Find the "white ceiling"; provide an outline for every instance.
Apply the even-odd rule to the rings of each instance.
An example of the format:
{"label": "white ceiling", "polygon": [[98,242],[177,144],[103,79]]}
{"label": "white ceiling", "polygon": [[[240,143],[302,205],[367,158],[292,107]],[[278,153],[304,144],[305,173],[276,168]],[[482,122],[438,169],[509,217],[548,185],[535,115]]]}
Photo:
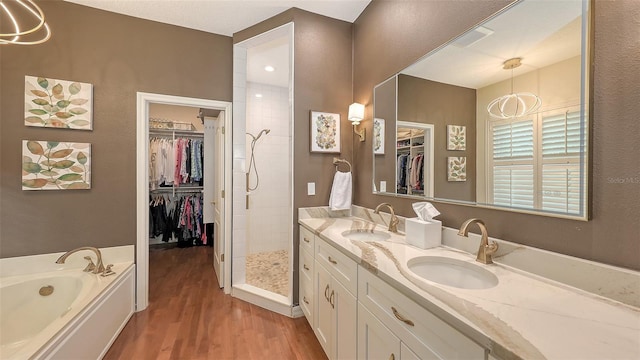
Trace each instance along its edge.
{"label": "white ceiling", "polygon": [[435,81],[469,88],[476,89],[510,78],[512,72],[503,69],[503,61],[516,57],[522,57],[522,65],[513,72],[515,77],[581,54],[581,21],[582,1],[533,1],[521,2],[482,25],[483,29],[489,29],[489,35],[465,46],[456,43],[465,41],[467,34],[456,39],[451,43],[405,69],[400,73]]}
{"label": "white ceiling", "polygon": [[227,36],[274,16],[290,8],[295,7],[326,16],[350,22],[354,22],[371,0],[65,0],[75,3],[100,9],[141,18]]}

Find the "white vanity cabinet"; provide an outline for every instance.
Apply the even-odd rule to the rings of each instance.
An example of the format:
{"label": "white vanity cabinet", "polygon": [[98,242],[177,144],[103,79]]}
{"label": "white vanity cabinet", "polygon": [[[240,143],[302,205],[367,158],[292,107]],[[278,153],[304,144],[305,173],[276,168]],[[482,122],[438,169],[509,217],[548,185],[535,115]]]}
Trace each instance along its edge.
{"label": "white vanity cabinet", "polygon": [[357,309],[357,263],[346,256],[320,238],[315,238],[314,297],[315,308],[313,329],[322,347],[330,360],[337,359],[356,359],[357,339],[356,333],[357,327],[356,317]]}
{"label": "white vanity cabinet", "polygon": [[[359,305],[358,334],[358,359],[486,359],[487,355],[485,349],[385,282],[364,268],[358,267],[358,301]],[[383,336],[387,339],[384,344],[378,337]]]}
{"label": "white vanity cabinet", "polygon": [[300,227],[299,256],[299,304],[304,314],[312,328],[314,327],[314,303],[315,303],[313,290],[314,286],[314,253],[315,235],[305,228]]}

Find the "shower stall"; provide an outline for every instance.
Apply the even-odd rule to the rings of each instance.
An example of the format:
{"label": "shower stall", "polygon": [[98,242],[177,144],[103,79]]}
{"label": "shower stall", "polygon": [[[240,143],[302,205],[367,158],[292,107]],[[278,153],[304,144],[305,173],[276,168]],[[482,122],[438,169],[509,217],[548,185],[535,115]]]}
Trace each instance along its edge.
{"label": "shower stall", "polygon": [[[232,284],[232,295],[286,315],[292,315],[293,239],[293,167],[292,136],[293,132],[292,113],[293,109],[292,74],[292,47],[293,25],[289,24],[234,45],[234,182]],[[271,71],[264,69],[271,65]]]}

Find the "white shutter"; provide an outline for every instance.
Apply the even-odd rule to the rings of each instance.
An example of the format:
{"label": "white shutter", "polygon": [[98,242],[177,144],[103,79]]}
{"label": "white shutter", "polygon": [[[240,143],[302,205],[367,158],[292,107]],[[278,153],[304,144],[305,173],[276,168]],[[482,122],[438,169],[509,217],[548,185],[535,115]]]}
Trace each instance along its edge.
{"label": "white shutter", "polygon": [[555,116],[545,117],[542,121],[542,153],[543,157],[558,156],[579,155],[581,148],[581,131],[580,112],[575,112],[571,113],[567,113]]}
{"label": "white shutter", "polygon": [[530,209],[534,208],[534,176],[533,165],[499,165],[494,166],[493,177],[494,182],[493,191],[493,204],[497,205]]}
{"label": "white shutter", "polygon": [[580,191],[581,187],[580,170],[579,164],[543,164],[542,173],[542,210],[549,211],[573,214],[580,214],[580,204],[581,200]]}
{"label": "white shutter", "polygon": [[495,122],[491,125],[493,173],[492,203],[496,205],[530,209],[534,208],[534,170],[533,166],[534,150],[534,132],[533,119]]}
{"label": "white shutter", "polygon": [[581,206],[581,189],[582,185],[580,173],[580,153],[582,140],[581,135],[582,131],[579,112],[568,112],[559,115],[542,118],[542,168],[541,172],[542,190],[542,210],[574,214],[580,214]]}

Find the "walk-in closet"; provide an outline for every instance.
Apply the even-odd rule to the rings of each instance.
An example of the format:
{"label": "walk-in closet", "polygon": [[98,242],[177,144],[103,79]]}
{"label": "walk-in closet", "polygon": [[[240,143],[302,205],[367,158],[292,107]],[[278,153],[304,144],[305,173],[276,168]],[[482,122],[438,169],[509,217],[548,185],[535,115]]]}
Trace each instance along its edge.
{"label": "walk-in closet", "polygon": [[198,108],[158,104],[151,104],[149,110],[149,239],[150,249],[164,249],[176,247],[182,248],[195,246],[212,245],[211,221],[205,221],[203,216],[204,208],[204,124]]}

